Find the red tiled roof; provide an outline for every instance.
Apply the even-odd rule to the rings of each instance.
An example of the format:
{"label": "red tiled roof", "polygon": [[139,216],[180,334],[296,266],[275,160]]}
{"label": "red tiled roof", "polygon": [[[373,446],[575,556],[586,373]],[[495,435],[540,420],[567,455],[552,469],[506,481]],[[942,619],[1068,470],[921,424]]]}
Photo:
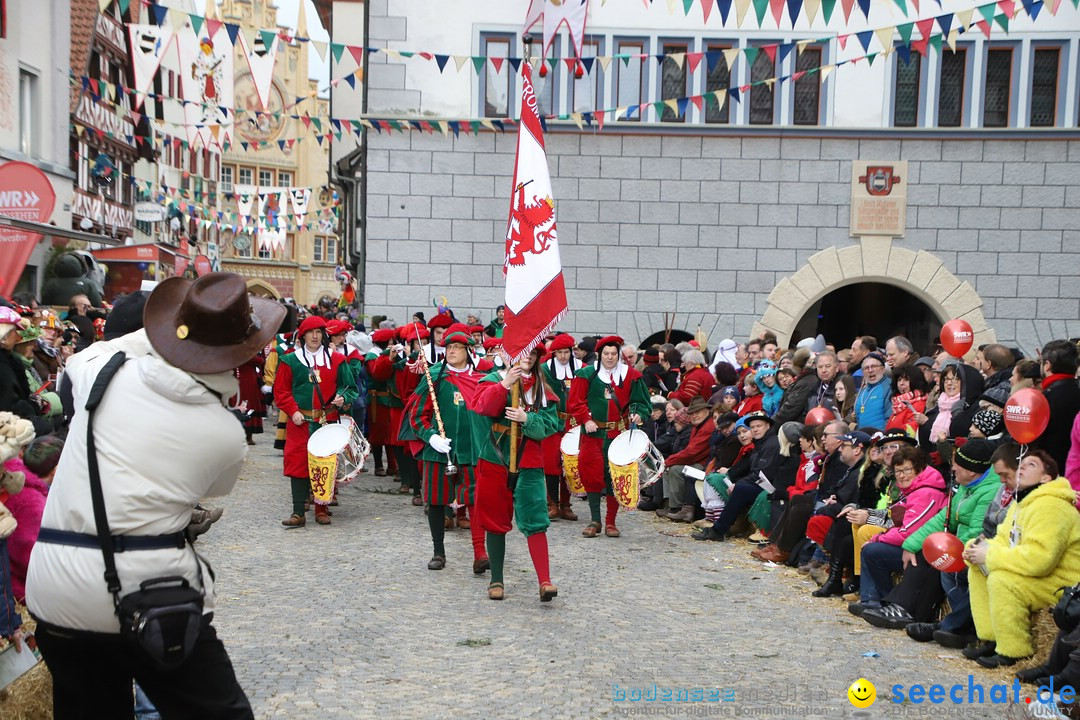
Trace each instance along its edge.
{"label": "red tiled roof", "polygon": [[[94,39],[94,34],[99,8],[98,0],[70,0],[71,14],[71,31],[70,66],[75,76],[82,76],[87,74],[90,54]],[[129,7],[129,22],[139,22],[141,2],[132,2]],[[71,89],[70,109],[74,113],[81,88],[74,84]]]}

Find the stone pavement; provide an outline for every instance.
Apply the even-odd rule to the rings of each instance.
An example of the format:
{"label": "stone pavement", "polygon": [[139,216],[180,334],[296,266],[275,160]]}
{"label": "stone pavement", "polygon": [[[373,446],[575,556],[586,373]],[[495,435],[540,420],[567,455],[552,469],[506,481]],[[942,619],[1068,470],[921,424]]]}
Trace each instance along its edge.
{"label": "stone pavement", "polygon": [[[307,528],[285,531],[279,524],[289,510],[289,492],[270,435],[262,435],[232,495],[212,502],[227,508],[223,518],[198,544],[218,572],[216,624],[258,718],[598,718],[637,714],[728,716],[853,716],[846,687],[862,675],[877,685],[879,698],[870,716],[897,714],[1001,718],[1003,706],[896,705],[886,700],[893,684],[967,683],[969,673],[988,686],[995,678],[950,651],[909,641],[902,633],[879,630],[848,614],[839,600],[811,599],[812,582],[790,569],[767,569],[750,559],[746,542],[701,543],[668,534],[678,528],[647,513],[620,514],[621,539],[580,537],[584,522],[554,522],[549,532],[553,578],[561,593],[553,602],[541,605],[524,538],[516,530],[508,538],[505,601],[486,599],[487,576],[473,576],[468,530],[447,531],[448,568],[438,573],[425,569],[432,550],[425,518],[391,479],[364,474],[342,491],[329,528],[316,525],[310,512]],[[711,688],[716,702],[617,702],[615,696],[656,688]],[[575,500],[577,514],[587,516],[586,503]]]}

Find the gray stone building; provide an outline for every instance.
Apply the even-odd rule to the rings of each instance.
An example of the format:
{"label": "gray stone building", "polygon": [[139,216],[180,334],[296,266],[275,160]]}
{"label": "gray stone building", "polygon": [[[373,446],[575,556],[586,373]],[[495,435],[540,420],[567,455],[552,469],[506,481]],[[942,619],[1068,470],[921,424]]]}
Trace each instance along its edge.
{"label": "gray stone building", "polygon": [[[857,334],[905,332],[923,346],[935,338],[942,322],[960,316],[972,323],[978,343],[995,340],[1018,345],[1029,353],[1052,338],[1080,336],[1080,142],[1074,118],[1052,128],[839,127],[824,121],[818,126],[679,123],[612,123],[579,131],[572,123],[548,123],[547,148],[558,217],[558,237],[571,310],[562,328],[578,335],[617,332],[630,342],[649,341],[669,328],[694,334],[700,326],[713,346],[724,337],[743,339],[769,328],[785,342],[820,332],[843,344]],[[503,299],[502,260],[517,133],[474,134],[368,133],[363,288],[364,312],[404,319],[444,295],[461,316],[472,310],[488,319]],[[906,230],[902,237],[851,236],[852,161],[906,162]],[[422,102],[401,64],[372,58],[369,113]],[[407,41],[409,20],[376,1],[371,7],[370,44]]]}

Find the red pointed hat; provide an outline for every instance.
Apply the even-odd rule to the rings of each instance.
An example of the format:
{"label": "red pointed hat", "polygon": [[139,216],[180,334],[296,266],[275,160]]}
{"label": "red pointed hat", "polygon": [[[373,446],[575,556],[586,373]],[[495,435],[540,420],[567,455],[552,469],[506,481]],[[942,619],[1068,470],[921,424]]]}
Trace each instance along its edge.
{"label": "red pointed hat", "polygon": [[472,338],[468,327],[461,323],[454,323],[447,328],[443,336],[440,344],[445,347],[452,343],[460,343],[469,347],[477,344]]}
{"label": "red pointed hat", "polygon": [[573,349],[575,345],[575,340],[569,333],[562,333],[555,336],[548,345],[548,351],[553,352],[562,349]]}
{"label": "red pointed hat", "polygon": [[302,338],[305,333],[311,330],[317,329],[326,330],[327,328],[327,324],[324,318],[316,315],[311,315],[304,319],[301,323],[297,331],[297,336]]}
{"label": "red pointed hat", "polygon": [[595,351],[598,355],[606,345],[614,345],[620,350],[625,341],[619,336],[615,335],[611,335],[602,338],[596,342]]}
{"label": "red pointed hat", "polygon": [[398,336],[403,341],[410,341],[416,339],[422,340],[430,337],[430,332],[424,327],[414,323],[411,323],[398,329]]}
{"label": "red pointed hat", "polygon": [[428,329],[440,328],[447,328],[456,323],[454,320],[448,313],[441,313],[434,316],[427,324]]}
{"label": "red pointed hat", "polygon": [[395,336],[395,330],[386,328],[377,330],[372,333],[371,338],[374,343],[382,344],[386,344],[392,341]]}

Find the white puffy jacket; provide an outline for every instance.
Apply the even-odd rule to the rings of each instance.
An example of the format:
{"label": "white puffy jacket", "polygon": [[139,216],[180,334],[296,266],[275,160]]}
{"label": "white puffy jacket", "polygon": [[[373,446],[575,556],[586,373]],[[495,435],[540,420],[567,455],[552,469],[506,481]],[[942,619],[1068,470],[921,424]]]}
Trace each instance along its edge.
{"label": "white puffy jacket", "polygon": [[[193,375],[174,367],[155,354],[143,330],[109,342],[97,343],[71,358],[66,370],[72,381],[75,413],[43,514],[42,527],[96,535],[87,464],[85,400],[99,371],[115,352],[123,351],[130,357],[113,378],[94,416],[94,436],[109,525],[113,534],[154,535],[184,531],[195,504],[205,497],[229,494],[239,474],[247,451],[242,426],[210,389],[227,399],[238,391],[234,374]],[[120,629],[103,575],[105,567],[100,549],[38,542],[32,551],[27,580],[27,606],[36,617],[65,628],[115,633]],[[182,549],[140,550],[115,554],[123,595],[138,589],[140,582],[154,577],[181,575],[198,588],[200,575],[195,552],[189,547]],[[201,574],[206,593],[204,613],[214,610],[213,583],[204,565]]]}

